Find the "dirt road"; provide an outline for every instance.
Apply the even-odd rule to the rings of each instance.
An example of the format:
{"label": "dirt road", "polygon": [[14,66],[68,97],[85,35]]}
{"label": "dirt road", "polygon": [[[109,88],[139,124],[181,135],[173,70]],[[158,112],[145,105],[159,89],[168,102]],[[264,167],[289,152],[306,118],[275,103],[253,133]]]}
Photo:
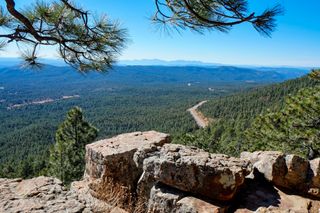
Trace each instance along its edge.
{"label": "dirt road", "polygon": [[207,100],[203,101],[202,101],[194,106],[188,109],[187,112],[188,110],[193,117],[197,124],[200,128],[204,128],[208,126],[209,124],[209,119],[207,118],[199,111],[198,110],[199,107],[207,102]]}

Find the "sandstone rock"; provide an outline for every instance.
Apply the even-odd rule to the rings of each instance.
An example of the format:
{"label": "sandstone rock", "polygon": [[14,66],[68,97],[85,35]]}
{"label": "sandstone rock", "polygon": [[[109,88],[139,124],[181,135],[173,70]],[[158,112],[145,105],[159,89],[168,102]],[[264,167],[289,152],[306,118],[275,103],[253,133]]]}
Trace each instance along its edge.
{"label": "sandstone rock", "polygon": [[267,208],[263,207],[261,207],[254,212],[256,213],[298,213],[294,211],[289,209],[280,209],[276,207],[271,207]]}
{"label": "sandstone rock", "polygon": [[159,212],[157,213],[164,212],[162,213],[169,212],[174,212],[174,211],[177,206],[177,202],[186,195],[183,194],[183,193],[178,190],[159,184],[153,186],[150,193],[150,197],[148,203],[148,208],[147,212],[150,213]]}
{"label": "sandstone rock", "polygon": [[30,197],[35,196],[41,193],[45,193],[47,194],[52,193],[53,195],[56,191],[59,192],[63,190],[61,181],[57,179],[41,176],[35,179],[30,179],[24,180],[20,182],[16,185],[16,188],[15,193],[20,196],[23,197]]}
{"label": "sandstone rock", "polygon": [[262,213],[266,212],[271,213],[283,213],[287,212],[302,213],[315,213],[319,212],[320,201],[314,200],[297,195],[288,194],[274,186],[269,182],[265,180],[261,179],[255,179],[253,180],[247,180],[246,186],[239,194],[236,198],[238,204],[233,206],[233,211],[237,213],[247,213],[256,212]]}
{"label": "sandstone rock", "polygon": [[[86,146],[86,164],[85,177],[92,178],[100,178],[106,175],[114,176],[114,178],[117,178],[125,183],[131,181],[136,178],[135,172],[134,170],[132,175],[126,169],[131,165],[126,165],[127,162],[123,162],[120,160],[129,160],[131,164],[133,161],[133,155],[136,150],[140,147],[150,144],[161,146],[165,143],[169,143],[170,141],[169,135],[153,131],[147,132],[138,132],[123,134],[112,138],[99,141],[93,143]],[[122,172],[127,176],[124,176],[115,177]],[[132,180],[128,175],[129,175],[133,176]],[[123,165],[126,168],[122,168]]]}
{"label": "sandstone rock", "polygon": [[266,179],[275,183],[281,183],[283,178],[287,172],[286,164],[284,156],[284,154],[280,152],[274,151],[260,151],[252,153],[248,152],[245,152],[241,153],[241,159],[249,159],[252,164],[254,169],[258,171],[262,174],[263,174]]}
{"label": "sandstone rock", "polygon": [[122,209],[118,207],[114,207],[116,208],[112,208],[110,212],[111,213],[129,213],[123,209]]}
{"label": "sandstone rock", "polygon": [[[60,181],[54,178],[40,177],[27,180],[17,179],[0,179],[0,212],[29,212],[34,213],[67,212],[98,213],[109,212],[116,213],[137,212],[160,213],[194,213],[233,212],[241,213],[256,212],[290,213],[319,212],[320,206],[319,200],[302,197],[299,193],[312,195],[319,198],[320,180],[320,158],[308,161],[295,155],[285,155],[279,152],[266,152],[242,153],[242,159],[235,158],[220,154],[211,154],[200,149],[174,144],[167,144],[170,140],[168,135],[151,131],[149,132],[139,132],[121,135],[113,138],[96,142],[87,146],[85,179],[81,181],[72,182],[70,190],[65,189]],[[252,178],[248,178],[248,174],[252,171],[252,164],[256,173],[251,173]]]}
{"label": "sandstone rock", "polygon": [[[147,132],[137,132],[124,134],[108,139],[99,141],[86,146],[86,163],[85,178],[89,183],[90,191],[92,195],[106,201],[113,199],[113,202],[117,202],[123,205],[124,208],[130,208],[133,202],[135,196],[137,184],[142,172],[142,168],[137,167],[133,159],[134,154],[139,147],[150,145],[161,146],[166,143],[170,142],[170,137],[166,134],[153,131]],[[115,196],[117,197],[117,201],[114,201]]]}
{"label": "sandstone rock", "polygon": [[[246,175],[250,174],[250,164],[246,161],[218,154],[210,154],[200,149],[173,144],[166,144],[158,151],[153,152],[153,156],[149,154],[147,155],[151,156],[143,161],[143,169],[147,176],[152,176],[156,180],[167,185],[187,192],[191,192],[195,194],[202,195],[212,199],[223,200],[229,200],[233,198],[239,186],[243,184]],[[136,153],[135,159],[144,158],[146,155],[142,149]]]}
{"label": "sandstone rock", "polygon": [[320,197],[320,158],[315,159],[310,161],[311,176],[311,180],[310,187],[308,193],[314,196],[319,197]]}
{"label": "sandstone rock", "polygon": [[256,169],[259,173],[263,174],[266,179],[272,182],[277,186],[295,190],[300,192],[304,192],[308,191],[308,182],[307,178],[309,171],[309,162],[306,160],[296,155],[285,155],[281,152],[267,151],[260,151],[252,153],[246,152],[241,154],[241,159],[249,159],[253,165],[254,169]]}
{"label": "sandstone rock", "polygon": [[[154,155],[160,151],[161,147],[153,145],[149,145],[141,147],[140,147],[134,155],[134,160],[138,168],[142,170],[143,172],[137,184],[137,194],[136,194],[138,198],[137,203],[138,208],[148,209],[149,202],[153,200],[148,198],[152,198],[155,193],[154,188],[154,187],[157,183],[156,179],[155,179],[153,174],[154,169],[152,165],[152,162],[150,164],[146,162],[152,161],[155,156]],[[153,191],[152,193],[152,189],[153,187]]]}
{"label": "sandstone rock", "polygon": [[115,207],[98,199],[91,196],[89,192],[88,183],[85,181],[81,181],[73,182],[69,190],[62,186],[61,181],[55,178],[44,176],[26,180],[16,179],[0,179],[0,212],[13,213],[13,212],[44,213],[54,213],[61,212],[76,213],[80,212],[85,213],[102,213],[109,212]]}
{"label": "sandstone rock", "polygon": [[151,190],[148,208],[147,213],[186,213],[184,212],[192,213],[221,213],[226,212],[227,208],[219,206],[214,205],[210,203],[194,197],[190,196],[183,192],[174,188],[166,186],[162,184],[158,184],[151,189]]}
{"label": "sandstone rock", "polygon": [[0,212],[69,212],[81,212],[85,207],[84,203],[75,197],[70,196],[65,188],[60,184],[62,183],[58,179],[46,177],[40,177],[27,180],[16,179],[12,180],[6,179],[0,179]]}
{"label": "sandstone rock", "polygon": [[178,206],[175,212],[178,213],[186,213],[184,212],[193,213],[222,213],[227,212],[227,208],[223,206],[219,206],[194,197],[185,197],[177,202],[177,206]]}
{"label": "sandstone rock", "polygon": [[306,160],[296,155],[286,155],[285,159],[287,168],[287,173],[284,178],[283,183],[284,181],[283,186],[287,188],[291,188],[304,189],[302,188],[298,187],[306,184],[309,167],[309,161]]}
{"label": "sandstone rock", "polygon": [[72,195],[76,195],[78,200],[82,201],[85,205],[86,209],[86,212],[101,212],[101,213],[105,212],[109,212],[115,207],[108,203],[94,197],[90,194],[90,191],[88,186],[88,182],[84,181],[76,181],[72,183],[70,187],[70,194]]}

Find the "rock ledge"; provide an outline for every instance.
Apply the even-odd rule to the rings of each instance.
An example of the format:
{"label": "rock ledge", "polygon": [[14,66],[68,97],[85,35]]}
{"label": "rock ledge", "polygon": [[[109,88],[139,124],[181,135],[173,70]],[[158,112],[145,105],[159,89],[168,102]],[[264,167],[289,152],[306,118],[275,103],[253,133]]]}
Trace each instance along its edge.
{"label": "rock ledge", "polygon": [[174,144],[170,144],[170,135],[153,131],[124,134],[108,139],[95,142],[86,146],[86,167],[83,180],[72,183],[69,190],[62,186],[61,181],[50,177],[39,177],[27,180],[17,179],[0,179],[0,212],[33,212],[37,213],[52,212],[85,212],[101,212],[123,213],[127,212],[170,213],[210,213],[233,212],[243,213],[252,212],[283,212],[312,213],[320,212],[320,159],[309,161],[295,155],[288,155],[278,152],[243,152],[240,159],[220,154],[212,154],[197,148]]}

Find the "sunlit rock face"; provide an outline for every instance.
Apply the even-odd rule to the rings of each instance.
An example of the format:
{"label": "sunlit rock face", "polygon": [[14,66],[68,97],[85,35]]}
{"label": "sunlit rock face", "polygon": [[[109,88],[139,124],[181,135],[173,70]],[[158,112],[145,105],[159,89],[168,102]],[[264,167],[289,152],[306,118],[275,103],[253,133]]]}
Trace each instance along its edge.
{"label": "sunlit rock face", "polygon": [[311,172],[310,173],[311,181],[310,188],[308,192],[313,195],[319,197],[320,197],[320,158],[316,158],[318,159],[311,160],[310,163]]}
{"label": "sunlit rock face", "polygon": [[219,154],[211,154],[200,149],[192,147],[187,147],[182,145],[170,144],[170,136],[158,132],[150,131],[148,132],[138,132],[120,135],[116,137],[100,141],[87,145],[86,150],[86,163],[85,180],[89,183],[90,192],[93,196],[106,201],[111,200],[107,192],[112,188],[119,188],[122,192],[119,194],[125,194],[128,196],[120,196],[119,200],[122,208],[129,209],[138,204],[140,208],[147,209],[150,196],[151,190],[157,183],[161,183],[175,190],[191,193],[197,196],[202,196],[209,199],[225,201],[230,200],[234,197],[239,188],[244,182],[245,178],[251,171],[251,167],[249,161],[239,159]]}
{"label": "sunlit rock face", "polygon": [[170,142],[169,135],[163,133],[159,133],[154,131],[150,131],[148,132],[136,132],[132,133],[124,134],[108,139],[103,140],[90,144],[86,146],[86,161],[85,178],[97,179],[102,178],[107,176],[111,178],[117,179],[117,181],[121,182],[125,185],[130,185],[141,175],[141,171],[136,167],[132,157],[139,147],[142,147],[148,145],[162,146],[164,144]]}
{"label": "sunlit rock face", "polygon": [[83,180],[72,182],[70,189],[66,189],[59,180],[51,177],[39,177],[27,180],[17,179],[0,179],[0,212],[82,212],[86,213],[93,212],[129,213],[133,212],[162,213],[207,213],[236,212],[240,213],[255,212],[318,212],[320,205],[319,197],[320,177],[320,158],[309,161],[295,155],[287,155],[280,152],[262,151],[252,153],[246,152],[242,153],[240,159],[221,154],[212,154],[197,148],[174,144],[170,144],[170,135],[153,131],[124,134],[111,138],[95,142],[86,146],[86,166]]}
{"label": "sunlit rock face", "polygon": [[170,142],[170,137],[166,134],[153,131],[149,131],[147,132],[137,132],[124,134],[111,138],[93,143],[86,146],[86,160],[85,179],[89,184],[90,191],[93,196],[108,202],[111,198],[109,194],[110,190],[116,189],[118,196],[117,201],[121,204],[120,206],[126,209],[131,209],[137,202],[137,195],[138,182],[143,172],[143,169],[137,166],[133,158],[136,151],[141,147],[151,146],[160,147]]}
{"label": "sunlit rock face", "polygon": [[[62,185],[61,181],[55,178],[47,177],[42,177],[44,176],[26,180],[18,179],[0,179],[0,212],[8,213],[21,212],[35,212],[39,213],[68,212],[72,213],[83,212],[94,212],[96,208],[86,201],[90,198],[90,195],[81,196],[81,193],[73,190],[68,190]],[[102,209],[105,210],[109,209],[107,204],[104,204],[106,208]]]}
{"label": "sunlit rock face", "polygon": [[[246,177],[251,171],[250,163],[247,161],[219,154],[211,154],[200,149],[174,144],[165,144],[159,149],[152,152],[146,149],[139,149],[135,155],[135,159],[141,162],[140,158],[145,158],[143,162],[144,175],[153,177],[156,182],[159,182],[180,190],[196,194],[207,197],[211,199],[224,201],[232,199],[237,191],[238,187],[242,185]],[[144,153],[147,150],[148,154]]]}

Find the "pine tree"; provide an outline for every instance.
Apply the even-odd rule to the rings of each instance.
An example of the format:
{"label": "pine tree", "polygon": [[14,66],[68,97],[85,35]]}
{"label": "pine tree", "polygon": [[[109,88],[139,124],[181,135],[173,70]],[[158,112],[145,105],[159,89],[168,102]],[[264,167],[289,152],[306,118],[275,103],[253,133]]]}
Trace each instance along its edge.
{"label": "pine tree", "polygon": [[83,174],[85,162],[84,158],[85,154],[85,145],[91,143],[97,138],[98,130],[90,124],[84,120],[82,111],[79,107],[75,107],[68,112],[66,119],[59,127],[57,131],[55,136],[56,144],[52,147],[50,151],[49,168],[49,174],[58,178],[65,184],[69,184],[71,181],[75,180],[80,179]]}
{"label": "pine tree", "polygon": [[[269,112],[258,117],[254,122],[252,126],[247,133],[247,142],[244,149],[251,151],[260,150],[279,150],[285,152],[298,154],[311,159],[319,155],[320,145],[320,86],[316,84],[316,86],[300,90],[297,95],[288,97],[285,105],[282,110],[275,112]],[[315,79],[319,75],[319,71],[313,71],[311,77]]]}
{"label": "pine tree", "polygon": [[26,160],[20,163],[19,167],[18,165],[18,170],[19,176],[23,178],[27,178],[31,177],[32,172],[33,174],[33,169],[31,164],[31,160],[29,159]]}

